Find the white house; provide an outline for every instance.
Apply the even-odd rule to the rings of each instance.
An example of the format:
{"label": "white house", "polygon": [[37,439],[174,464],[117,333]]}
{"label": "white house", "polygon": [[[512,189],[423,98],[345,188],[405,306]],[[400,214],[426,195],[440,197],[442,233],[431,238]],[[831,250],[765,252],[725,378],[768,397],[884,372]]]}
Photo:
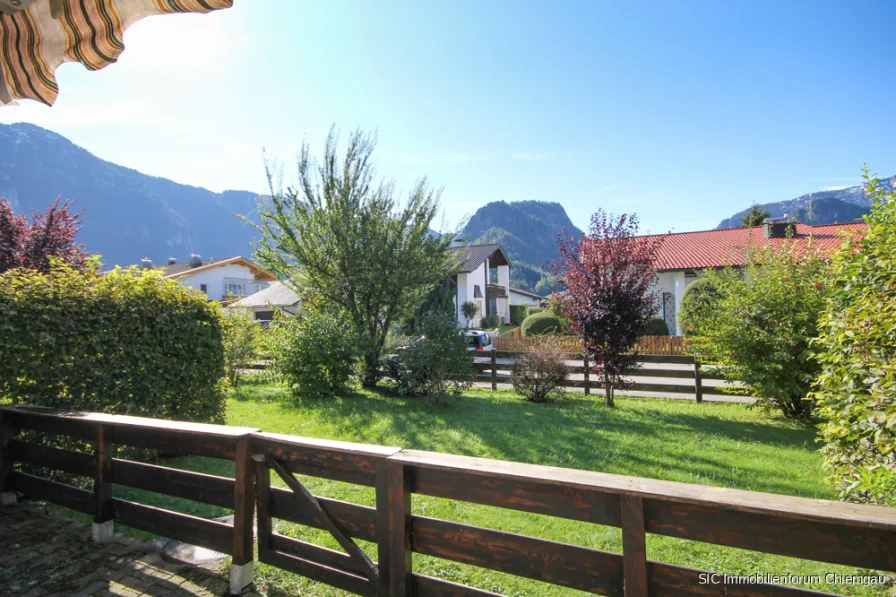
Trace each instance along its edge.
{"label": "white house", "polygon": [[[785,242],[788,237],[788,228],[794,225],[789,222],[771,220],[761,226],[678,233],[650,236],[662,238],[655,265],[658,275],[658,281],[654,289],[661,293],[659,316],[665,320],[671,335],[680,335],[677,317],[685,290],[704,270],[729,266],[742,266],[746,264],[746,250],[750,247],[776,246]],[[827,251],[835,250],[843,244],[839,234],[842,230],[862,232],[867,228],[864,223],[837,224],[813,226],[797,223],[791,239],[801,246],[808,247],[811,239],[812,246]]]}
{"label": "white house", "polygon": [[[169,258],[167,264],[159,266],[164,272],[164,278],[176,280],[185,286],[191,287],[203,292],[208,300],[225,301],[246,297],[266,288],[277,279],[274,275],[260,266],[243,257],[239,256],[222,259],[203,261],[200,256],[193,254],[187,262],[179,262],[174,258]],[[144,258],[139,265],[143,268],[154,267],[150,260]]]}
{"label": "white house", "polygon": [[[459,328],[468,325],[474,327],[479,326],[483,316],[495,314],[505,323],[510,323],[509,303],[510,289],[509,285],[511,264],[504,251],[499,244],[483,244],[453,247],[460,265],[458,273],[452,281],[456,292],[454,301]],[[463,314],[462,305],[466,302],[473,302],[477,307],[477,316],[468,322]]]}
{"label": "white house", "polygon": [[547,300],[546,297],[527,291],[510,286],[509,293],[510,304],[523,304],[532,307],[539,307]]}
{"label": "white house", "polygon": [[264,321],[269,321],[273,319],[274,313],[278,311],[290,315],[295,315],[300,307],[300,300],[295,291],[281,281],[275,281],[266,288],[256,293],[232,303],[228,308],[244,308],[253,311],[255,320]]}

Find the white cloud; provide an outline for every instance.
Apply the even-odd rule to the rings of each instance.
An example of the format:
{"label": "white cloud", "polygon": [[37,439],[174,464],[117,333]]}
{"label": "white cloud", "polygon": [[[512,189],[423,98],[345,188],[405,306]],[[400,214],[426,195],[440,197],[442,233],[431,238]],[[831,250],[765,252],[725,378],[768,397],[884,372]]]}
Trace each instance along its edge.
{"label": "white cloud", "polygon": [[838,186],[828,186],[823,188],[824,191],[833,191],[842,190],[847,188],[851,185],[840,185]]}

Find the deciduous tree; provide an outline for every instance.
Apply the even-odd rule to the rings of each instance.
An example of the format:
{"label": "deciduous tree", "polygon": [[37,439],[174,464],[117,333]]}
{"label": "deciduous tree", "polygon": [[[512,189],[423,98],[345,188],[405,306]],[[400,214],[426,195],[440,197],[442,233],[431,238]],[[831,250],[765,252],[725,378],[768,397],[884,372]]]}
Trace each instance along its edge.
{"label": "deciduous tree", "polygon": [[81,212],[72,212],[74,201],[69,199],[63,202],[60,197],[43,213],[34,213],[29,224],[25,215],[14,213],[8,201],[4,198],[0,198],[0,272],[19,267],[34,269],[46,272],[50,269],[50,257],[59,259],[80,271],[84,271],[89,255],[82,245],[75,243],[75,237],[81,226]]}
{"label": "deciduous tree", "polygon": [[624,376],[638,366],[631,356],[638,339],[644,332],[648,319],[656,313],[659,297],[649,289],[656,280],[654,262],[662,236],[638,236],[638,218],[633,215],[612,216],[600,210],[592,216],[588,232],[581,237],[563,236],[558,240],[560,256],[554,265],[555,274],[562,279],[566,291],[562,294],[563,310],[574,332],[582,338],[585,351],[592,360],[605,388],[606,404],[614,407],[614,390],[624,384]]}
{"label": "deciduous tree", "polygon": [[306,300],[345,314],[356,332],[365,364],[363,384],[368,387],[375,385],[380,376],[379,360],[390,327],[410,316],[436,284],[451,276],[456,265],[451,258],[452,234],[430,235],[430,227],[438,210],[440,191],[431,189],[424,178],[413,185],[406,200],[398,199],[392,182],[377,179],[372,160],[374,138],[358,130],[351,134],[343,157],[337,156],[338,140],[335,130],[331,129],[320,164],[313,161],[308,144],[303,145],[298,162],[298,187],[278,189],[271,169],[267,167],[271,195],[260,204],[260,224],[256,226],[263,236],[257,245],[257,259],[282,279],[291,280]]}

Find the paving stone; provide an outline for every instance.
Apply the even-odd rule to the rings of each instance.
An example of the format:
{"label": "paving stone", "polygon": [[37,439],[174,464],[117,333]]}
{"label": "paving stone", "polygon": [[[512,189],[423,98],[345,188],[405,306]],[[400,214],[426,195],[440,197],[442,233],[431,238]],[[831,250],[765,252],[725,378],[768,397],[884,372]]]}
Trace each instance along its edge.
{"label": "paving stone", "polygon": [[40,505],[32,501],[0,509],[0,568],[15,570],[15,574],[6,576],[9,580],[0,580],[0,595],[12,597],[110,597],[220,597],[228,588],[226,573],[162,560],[151,545],[131,537],[117,536],[113,542],[97,544],[90,541],[89,525],[44,511]]}
{"label": "paving stone", "polygon": [[75,597],[91,597],[100,593],[108,586],[108,583],[104,581],[97,581],[90,584],[79,592],[75,594]]}

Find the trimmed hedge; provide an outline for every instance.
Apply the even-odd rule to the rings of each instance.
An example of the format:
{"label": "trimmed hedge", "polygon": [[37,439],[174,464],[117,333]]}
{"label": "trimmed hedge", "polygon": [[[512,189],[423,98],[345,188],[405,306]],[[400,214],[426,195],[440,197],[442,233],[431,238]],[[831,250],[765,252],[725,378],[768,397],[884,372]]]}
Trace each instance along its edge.
{"label": "trimmed hedge", "polygon": [[208,422],[224,422],[225,397],[223,386],[224,366],[220,309],[200,295],[171,280],[164,280],[159,271],[117,270],[99,277],[94,267],[83,273],[56,262],[47,273],[20,268],[0,274],[0,400],[57,408]]}
{"label": "trimmed hedge", "polygon": [[520,325],[529,315],[529,306],[525,304],[511,304],[509,308],[511,323],[515,325]]}
{"label": "trimmed hedge", "polygon": [[720,291],[715,287],[710,279],[700,278],[689,284],[682,297],[678,319],[682,335],[688,336],[693,335],[699,335],[698,327],[701,319],[722,296]]}
{"label": "trimmed hedge", "polygon": [[528,316],[521,324],[521,333],[523,337],[550,334],[562,334],[563,320],[551,311],[544,311],[537,314]]}
{"label": "trimmed hedge", "polygon": [[644,330],[643,335],[650,336],[669,336],[669,331],[667,323],[661,318],[656,317],[652,317],[647,319]]}

